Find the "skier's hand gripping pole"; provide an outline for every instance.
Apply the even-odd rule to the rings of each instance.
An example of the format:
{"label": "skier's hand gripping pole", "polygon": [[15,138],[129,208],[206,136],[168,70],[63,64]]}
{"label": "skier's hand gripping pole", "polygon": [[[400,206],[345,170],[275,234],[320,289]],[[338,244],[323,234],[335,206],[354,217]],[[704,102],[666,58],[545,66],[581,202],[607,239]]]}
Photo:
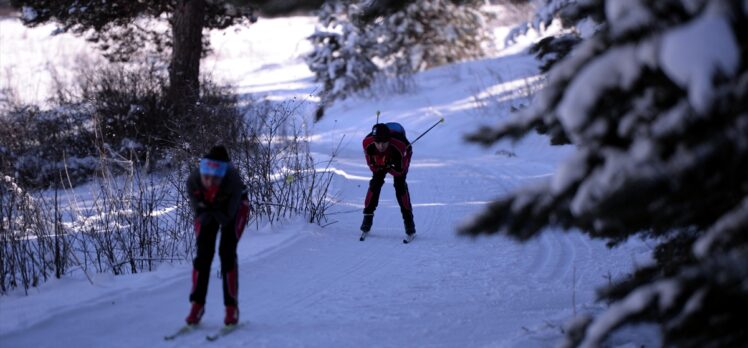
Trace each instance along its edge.
{"label": "skier's hand gripping pole", "polygon": [[444,123],[445,120],[444,117],[441,117],[440,120],[433,125],[429,128],[423,133],[408,145],[408,148],[411,148],[414,143],[415,143],[429,132],[438,125],[442,123]]}

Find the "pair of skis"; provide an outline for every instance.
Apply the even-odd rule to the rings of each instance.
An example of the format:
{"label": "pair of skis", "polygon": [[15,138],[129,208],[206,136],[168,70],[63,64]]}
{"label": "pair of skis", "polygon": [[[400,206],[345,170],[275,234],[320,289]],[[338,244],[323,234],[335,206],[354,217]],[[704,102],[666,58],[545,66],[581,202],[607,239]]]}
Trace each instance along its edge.
{"label": "pair of skis", "polygon": [[[241,323],[231,325],[227,325],[212,334],[206,335],[206,340],[212,342],[235,331],[243,324]],[[188,334],[198,329],[198,325],[185,325],[179,329],[175,332],[171,334],[164,337],[164,340],[170,341],[175,339],[180,336]]]}
{"label": "pair of skis", "polygon": [[[415,234],[407,235],[403,240],[403,244],[408,244],[412,242],[415,238],[416,234],[414,233]],[[369,232],[362,232],[359,241],[365,241],[366,237],[367,237]]]}

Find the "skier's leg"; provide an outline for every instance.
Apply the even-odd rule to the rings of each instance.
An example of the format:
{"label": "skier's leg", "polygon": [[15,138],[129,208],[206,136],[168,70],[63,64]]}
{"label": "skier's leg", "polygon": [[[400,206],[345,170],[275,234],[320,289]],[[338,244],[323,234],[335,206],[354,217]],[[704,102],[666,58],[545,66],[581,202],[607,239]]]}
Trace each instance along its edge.
{"label": "skier's leg", "polygon": [[219,246],[219,253],[221,260],[221,267],[223,286],[224,303],[226,311],[224,322],[225,325],[233,325],[237,324],[239,319],[238,298],[238,266],[236,249],[247,222],[249,213],[249,202],[244,198],[235,219],[232,223],[223,226],[221,240]]}
{"label": "skier's leg", "polygon": [[373,214],[376,209],[378,205],[380,193],[385,180],[386,172],[381,170],[380,172],[374,173],[369,183],[369,186],[365,202],[364,214]]}
{"label": "skier's leg", "polygon": [[365,201],[364,216],[360,229],[365,233],[369,232],[373,223],[373,214],[377,207],[382,186],[383,186],[386,172],[382,171],[374,174],[369,183],[369,187]]}
{"label": "skier's leg", "polygon": [[249,203],[245,198],[240,206],[239,210],[236,214],[235,221],[222,227],[222,234],[219,246],[219,255],[221,259],[221,269],[223,284],[224,302],[225,306],[237,307],[238,301],[238,270],[236,250],[239,239],[240,239],[246,225],[249,213]]}
{"label": "skier's leg", "polygon": [[403,176],[394,177],[394,186],[398,203],[400,207],[405,227],[406,232],[408,235],[415,233],[415,227],[412,208],[409,192],[406,180],[406,175],[401,175]]}
{"label": "skier's leg", "polygon": [[206,298],[212,260],[215,252],[215,244],[219,225],[212,217],[206,216],[195,218],[196,248],[197,246],[196,256],[193,262],[192,289],[189,298],[191,302],[199,304],[204,304]]}

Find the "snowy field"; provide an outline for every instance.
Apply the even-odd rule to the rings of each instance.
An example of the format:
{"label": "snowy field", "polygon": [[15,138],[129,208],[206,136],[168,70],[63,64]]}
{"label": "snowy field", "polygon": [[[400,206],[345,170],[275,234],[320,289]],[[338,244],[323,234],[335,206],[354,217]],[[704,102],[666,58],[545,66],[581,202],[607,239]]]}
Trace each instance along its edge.
{"label": "snowy field", "polygon": [[[206,314],[200,331],[167,343],[161,337],[179,327],[187,313],[191,264],[165,265],[155,272],[123,276],[95,275],[93,287],[82,277],[48,282],[25,297],[21,291],[0,298],[0,347],[26,347],[320,347],[552,347],[563,337],[559,326],[578,313],[599,310],[593,288],[631,271],[635,263],[648,261],[650,248],[642,241],[630,241],[613,250],[578,233],[551,232],[523,245],[502,237],[471,239],[455,235],[457,227],[494,197],[549,176],[571,148],[549,146],[546,138],[534,134],[517,144],[503,143],[487,149],[461,141],[464,134],[483,124],[491,124],[507,116],[510,106],[527,103],[526,91],[538,80],[537,63],[523,52],[528,42],[521,42],[486,59],[441,67],[416,75],[414,90],[400,95],[376,90],[377,98],[354,98],[335,104],[320,123],[312,124],[313,150],[323,158],[343,138],[341,153],[334,165],[333,193],[338,201],[331,219],[338,222],[322,228],[299,221],[247,231],[239,244],[240,300],[241,320],[249,325],[213,344],[202,338],[222,325],[223,311],[219,279],[211,278]],[[211,34],[215,55],[204,60],[204,70],[236,86],[240,93],[280,100],[291,98],[306,100],[316,87],[301,57],[310,47],[303,39],[314,31],[314,18],[301,17],[260,21],[249,29]],[[401,243],[404,232],[392,184],[386,184],[369,239],[358,242],[361,211],[370,173],[362,157],[361,140],[374,122],[377,109],[382,111],[382,121],[403,123],[411,140],[443,116],[446,121],[417,143],[408,179],[419,238],[409,246]],[[14,71],[14,81],[27,81],[20,87],[42,100],[47,77],[41,67],[46,60],[73,65],[78,54],[89,54],[90,48],[80,39],[67,36],[48,37],[51,27],[27,30],[14,21],[0,20],[0,72]],[[481,97],[501,98],[502,103],[482,103]]]}

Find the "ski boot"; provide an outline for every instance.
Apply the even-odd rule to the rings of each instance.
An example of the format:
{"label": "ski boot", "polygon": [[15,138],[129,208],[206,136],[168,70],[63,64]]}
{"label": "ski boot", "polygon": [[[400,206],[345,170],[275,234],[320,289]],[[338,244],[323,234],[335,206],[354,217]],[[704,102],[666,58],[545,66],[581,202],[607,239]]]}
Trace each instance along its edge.
{"label": "ski boot", "polygon": [[373,214],[364,214],[364,217],[360,228],[362,232],[367,233],[369,232],[372,226],[373,222]]}
{"label": "ski boot", "polygon": [[414,240],[416,233],[416,231],[412,213],[408,213],[403,215],[405,231],[407,236],[406,237],[403,241],[404,244],[408,244]]}
{"label": "ski boot", "polygon": [[204,304],[201,304],[193,302],[191,306],[191,309],[188,316],[185,320],[188,325],[198,325],[204,313]]}
{"label": "ski boot", "polygon": [[413,236],[416,232],[413,216],[411,212],[410,214],[406,214],[403,218],[405,231],[408,236]]}
{"label": "ski boot", "polygon": [[224,321],[225,326],[237,325],[239,321],[239,312],[238,307],[232,306],[226,306],[226,313]]}

